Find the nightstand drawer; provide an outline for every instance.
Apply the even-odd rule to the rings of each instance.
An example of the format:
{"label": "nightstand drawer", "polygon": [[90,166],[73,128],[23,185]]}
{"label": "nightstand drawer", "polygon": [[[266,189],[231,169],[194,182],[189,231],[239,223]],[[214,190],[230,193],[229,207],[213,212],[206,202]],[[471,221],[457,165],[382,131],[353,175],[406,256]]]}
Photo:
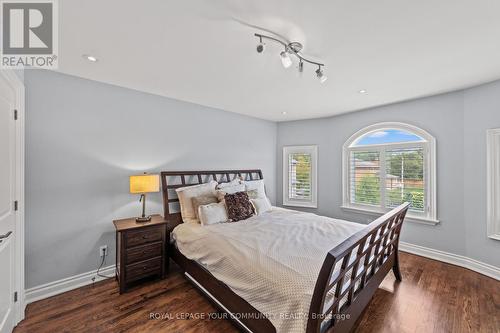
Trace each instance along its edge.
{"label": "nightstand drawer", "polygon": [[125,239],[125,247],[128,248],[148,243],[159,241],[163,240],[164,229],[161,225],[156,227],[142,228],[143,229],[127,231]]}
{"label": "nightstand drawer", "polygon": [[157,274],[161,274],[162,270],[162,257],[158,257],[151,259],[147,260],[126,266],[125,271],[125,278],[127,282],[136,280],[153,275]]}
{"label": "nightstand drawer", "polygon": [[162,252],[163,242],[158,242],[156,243],[143,245],[132,248],[126,249],[126,264],[130,264],[136,262],[146,260],[152,258],[161,256]]}

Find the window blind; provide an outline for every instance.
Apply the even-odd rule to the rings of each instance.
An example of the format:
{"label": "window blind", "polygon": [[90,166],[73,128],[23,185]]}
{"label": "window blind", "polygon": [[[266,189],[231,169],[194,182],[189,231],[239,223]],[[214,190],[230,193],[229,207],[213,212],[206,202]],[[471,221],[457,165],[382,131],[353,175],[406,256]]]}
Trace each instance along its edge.
{"label": "window blind", "polygon": [[386,207],[391,208],[396,207],[404,202],[408,202],[411,204],[410,209],[414,211],[424,212],[425,203],[424,190],[425,186],[424,181],[424,154],[422,148],[406,148],[402,149],[392,149],[385,152],[386,156],[385,161],[386,167],[385,178],[386,194],[385,199]]}
{"label": "window blind", "polygon": [[357,204],[380,205],[381,201],[380,180],[380,153],[377,151],[357,151],[351,152],[350,163],[350,193],[351,203]]}
{"label": "window blind", "polygon": [[304,200],[311,201],[312,177],[312,158],[311,154],[301,153],[290,153],[288,159],[288,198],[296,200]]}
{"label": "window blind", "polygon": [[[379,206],[383,208],[392,208],[396,207],[404,202],[410,202],[410,209],[417,212],[425,212],[425,200],[424,191],[425,187],[424,176],[424,156],[423,149],[419,147],[413,148],[405,148],[385,150],[369,151],[352,151],[350,157],[350,202],[353,204],[361,204]],[[380,171],[385,169],[385,173]],[[384,158],[380,157],[382,153]]]}

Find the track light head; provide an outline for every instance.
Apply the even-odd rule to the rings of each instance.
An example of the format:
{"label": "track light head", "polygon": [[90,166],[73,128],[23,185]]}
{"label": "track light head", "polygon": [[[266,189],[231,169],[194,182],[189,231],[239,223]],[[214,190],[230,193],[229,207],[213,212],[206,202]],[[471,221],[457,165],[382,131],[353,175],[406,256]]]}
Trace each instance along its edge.
{"label": "track light head", "polygon": [[327,81],[327,77],[324,73],[321,68],[321,66],[318,66],[320,67],[316,70],[316,74],[320,82],[323,83],[326,81]]}
{"label": "track light head", "polygon": [[265,49],[265,44],[261,42],[261,43],[258,44],[256,48],[257,52],[259,53],[263,53]]}
{"label": "track light head", "polygon": [[282,51],[280,54],[281,61],[284,68],[288,68],[292,65],[292,61],[289,55],[286,51]]}
{"label": "track light head", "polygon": [[265,45],[262,41],[262,37],[259,37],[259,44],[258,44],[256,49],[258,53],[263,53],[265,49]]}
{"label": "track light head", "polygon": [[298,69],[299,73],[302,73],[303,72],[303,68],[304,64],[302,60],[302,58],[299,62]]}

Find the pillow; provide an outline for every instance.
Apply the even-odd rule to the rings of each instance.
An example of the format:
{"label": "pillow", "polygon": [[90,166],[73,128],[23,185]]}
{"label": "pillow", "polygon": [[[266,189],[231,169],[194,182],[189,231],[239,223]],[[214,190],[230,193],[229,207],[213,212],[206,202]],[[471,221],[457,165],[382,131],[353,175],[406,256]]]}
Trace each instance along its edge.
{"label": "pillow", "polygon": [[262,198],[266,197],[264,181],[262,178],[261,180],[247,181],[244,182],[245,187],[245,191],[248,191],[257,190],[258,196],[256,197],[261,198]]}
{"label": "pillow", "polygon": [[196,220],[196,214],[193,208],[192,201],[191,199],[194,197],[203,196],[215,196],[215,189],[217,182],[212,180],[212,181],[208,183],[190,186],[183,187],[176,189],[179,200],[181,211],[181,215],[184,222]]}
{"label": "pillow", "polygon": [[247,193],[247,194],[250,199],[255,199],[259,198],[259,191],[257,190],[250,190],[245,192]]}
{"label": "pillow", "polygon": [[219,203],[211,203],[206,205],[202,205],[198,207],[198,214],[200,222],[203,226],[208,225],[225,222],[229,221],[228,220],[228,216],[224,202]]}
{"label": "pillow", "polygon": [[226,187],[229,187],[237,185],[242,184],[242,181],[238,178],[236,178],[229,182],[220,183],[217,185],[217,189],[222,189]]}
{"label": "pillow", "polygon": [[217,197],[214,195],[204,195],[202,196],[194,197],[191,199],[193,208],[194,211],[197,219],[199,220],[198,210],[199,206],[205,205],[213,203],[217,203],[218,201]]}
{"label": "pillow", "polygon": [[226,207],[229,221],[234,222],[246,219],[254,215],[255,214],[255,210],[246,193],[244,192],[239,192],[232,194],[225,194],[224,200]]}
{"label": "pillow", "polygon": [[233,181],[226,183],[222,183],[218,184],[217,189],[219,191],[223,192],[227,194],[232,194],[238,192],[245,191],[245,185],[238,179],[234,179]]}
{"label": "pillow", "polygon": [[268,198],[266,197],[263,198],[253,199],[250,200],[254,207],[257,215],[261,215],[263,213],[271,210],[272,208],[272,206]]}
{"label": "pillow", "polygon": [[215,194],[216,195],[218,200],[222,202],[223,200],[224,202],[224,196],[227,194],[232,194],[245,191],[245,184],[244,184],[237,178],[235,179],[234,179],[228,183],[222,183],[218,185],[217,186],[217,190]]}

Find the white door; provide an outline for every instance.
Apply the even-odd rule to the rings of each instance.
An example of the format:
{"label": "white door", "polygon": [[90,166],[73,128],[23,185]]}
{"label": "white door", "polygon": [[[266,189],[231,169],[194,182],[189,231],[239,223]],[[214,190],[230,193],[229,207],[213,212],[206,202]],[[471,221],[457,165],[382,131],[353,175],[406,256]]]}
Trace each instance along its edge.
{"label": "white door", "polygon": [[14,117],[14,110],[16,103],[16,96],[15,91],[1,72],[0,74],[0,333],[10,333],[14,327],[17,316],[14,299],[16,266],[16,246],[15,242],[16,236],[16,213],[15,209],[16,191],[16,125]]}

